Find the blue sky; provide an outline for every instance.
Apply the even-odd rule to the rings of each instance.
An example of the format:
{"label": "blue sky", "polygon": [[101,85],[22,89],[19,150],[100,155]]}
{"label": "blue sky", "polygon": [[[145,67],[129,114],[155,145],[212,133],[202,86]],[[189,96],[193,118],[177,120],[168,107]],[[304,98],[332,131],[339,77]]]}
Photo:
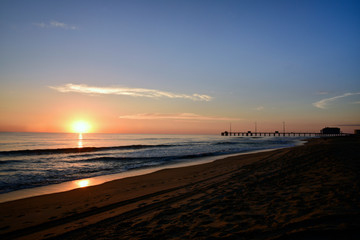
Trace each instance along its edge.
{"label": "blue sky", "polygon": [[[196,120],[213,117],[213,122],[204,124],[210,129],[201,132],[217,131],[231,121],[248,128],[256,121],[263,123],[264,129],[273,130],[285,120],[297,130],[318,129],[326,125],[360,125],[360,26],[360,3],[356,1],[17,1],[1,1],[0,14],[0,43],[1,115],[0,122],[1,130],[22,129],[38,130],[22,126],[29,124],[18,120],[15,125],[10,124],[13,118],[19,117],[25,108],[34,108],[41,115],[49,109],[43,105],[44,98],[61,109],[68,100],[76,97],[81,110],[86,102],[92,102],[100,108],[107,109],[119,121],[124,121],[124,116],[133,116],[129,122],[119,122],[124,125],[142,125],[135,121],[136,116],[169,116],[179,117],[184,132],[191,132],[197,124],[191,126],[181,118],[182,114],[196,114]],[[117,94],[97,90],[89,94],[89,89],[58,91],[68,84],[103,88],[147,89],[187,96],[200,95],[209,96],[211,100],[199,101],[189,98],[163,96],[132,96],[129,92]],[[158,117],[153,120],[147,119],[146,128],[157,125]],[[64,111],[53,115],[59,117],[70,113]],[[147,132],[145,128],[136,128],[133,132]],[[176,132],[169,122],[168,132]],[[18,94],[16,100],[10,92]],[[59,129],[53,125],[46,129]],[[32,106],[23,103],[33,102]],[[161,121],[170,120],[165,117]]]}

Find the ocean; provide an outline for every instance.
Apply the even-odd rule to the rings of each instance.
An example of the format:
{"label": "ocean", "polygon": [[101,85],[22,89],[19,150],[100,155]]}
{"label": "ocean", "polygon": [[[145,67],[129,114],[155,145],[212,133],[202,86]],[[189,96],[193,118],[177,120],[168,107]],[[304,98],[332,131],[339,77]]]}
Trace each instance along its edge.
{"label": "ocean", "polygon": [[72,133],[0,133],[0,194],[7,193],[18,190],[38,187],[62,183],[75,180],[126,172],[140,169],[167,166],[180,163],[193,162],[212,157],[219,157],[224,155],[295,146],[305,137],[248,137],[205,135],[146,135],[134,134],[130,135],[120,134],[84,134],[80,135]]}

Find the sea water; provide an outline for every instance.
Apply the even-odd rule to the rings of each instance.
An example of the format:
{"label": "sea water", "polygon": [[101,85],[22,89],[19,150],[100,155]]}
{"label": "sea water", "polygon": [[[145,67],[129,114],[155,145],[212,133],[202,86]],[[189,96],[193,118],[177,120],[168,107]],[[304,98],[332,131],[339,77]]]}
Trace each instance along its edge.
{"label": "sea water", "polygon": [[165,166],[186,162],[194,162],[206,157],[210,157],[269,149],[288,147],[298,144],[303,138],[295,137],[250,137],[203,135],[145,135],[135,134],[131,135],[119,134],[92,134],[40,133],[0,133],[0,194],[17,190],[61,183],[74,180],[126,172],[131,170]]}

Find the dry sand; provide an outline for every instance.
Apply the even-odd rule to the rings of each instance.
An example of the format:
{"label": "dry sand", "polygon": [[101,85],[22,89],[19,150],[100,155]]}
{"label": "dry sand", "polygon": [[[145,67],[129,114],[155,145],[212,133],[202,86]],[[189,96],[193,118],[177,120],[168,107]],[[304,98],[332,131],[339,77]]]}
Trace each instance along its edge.
{"label": "dry sand", "polygon": [[195,166],[163,170],[146,175],[117,180],[100,185],[59,193],[8,202],[0,204],[0,239],[41,239],[45,238],[68,239],[341,239],[360,239],[360,151],[360,137],[315,138],[305,145],[286,149],[248,155],[242,155]]}

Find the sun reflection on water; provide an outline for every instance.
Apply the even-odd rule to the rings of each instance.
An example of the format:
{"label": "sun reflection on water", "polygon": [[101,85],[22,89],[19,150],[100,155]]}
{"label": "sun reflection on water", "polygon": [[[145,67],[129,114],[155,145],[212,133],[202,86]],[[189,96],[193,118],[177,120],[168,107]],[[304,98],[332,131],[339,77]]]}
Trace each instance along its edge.
{"label": "sun reflection on water", "polygon": [[82,138],[83,139],[82,133],[79,133],[78,140],[78,148],[82,148],[83,146]]}

